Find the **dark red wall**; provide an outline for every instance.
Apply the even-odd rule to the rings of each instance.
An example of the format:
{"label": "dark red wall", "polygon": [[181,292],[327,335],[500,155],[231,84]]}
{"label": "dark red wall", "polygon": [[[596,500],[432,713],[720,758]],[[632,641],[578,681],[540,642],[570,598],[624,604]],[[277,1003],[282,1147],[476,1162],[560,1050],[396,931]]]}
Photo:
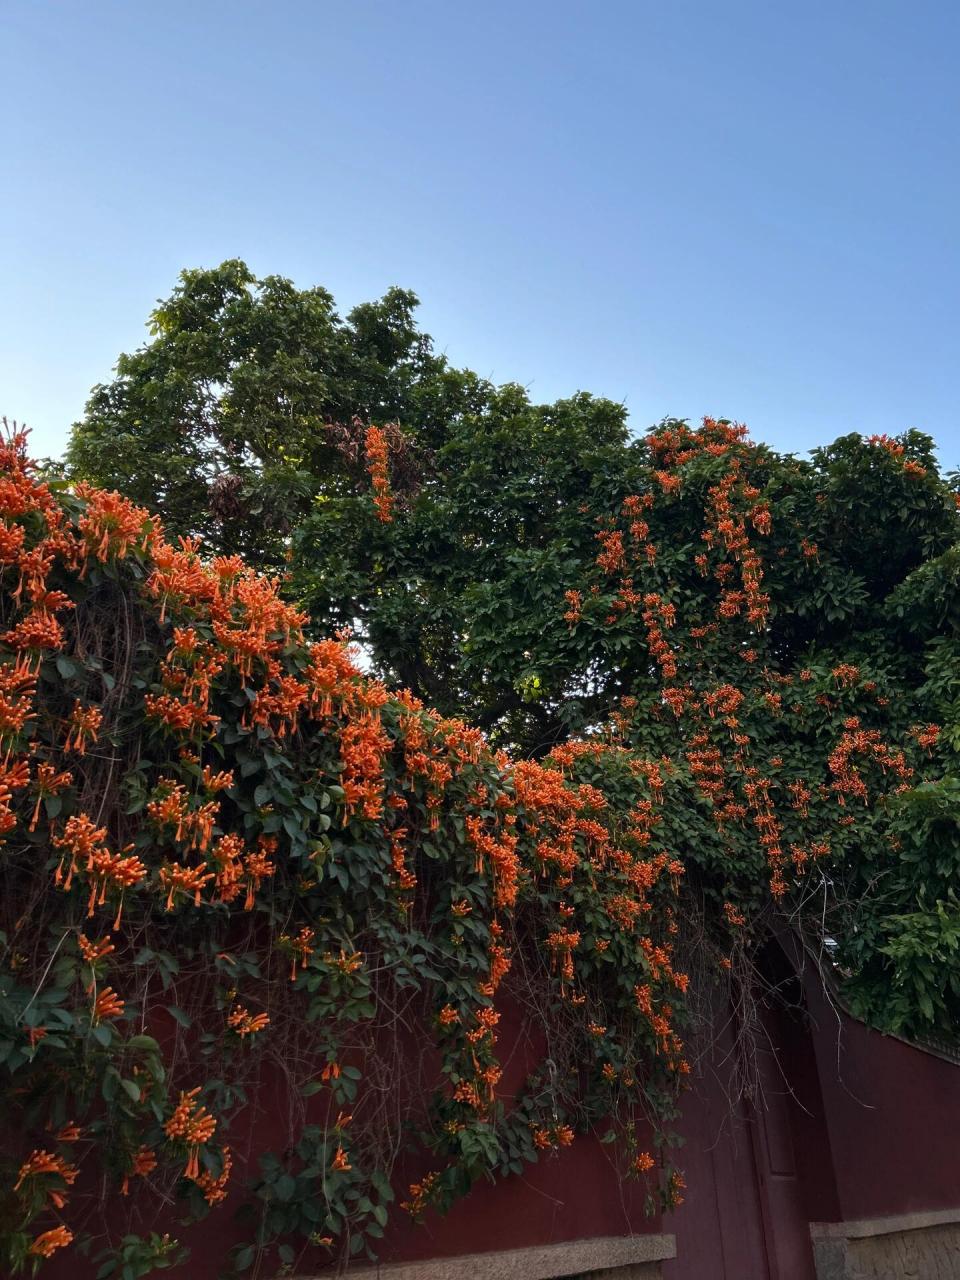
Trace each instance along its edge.
{"label": "dark red wall", "polygon": [[[677,1259],[664,1265],[665,1280],[805,1280],[813,1275],[808,1222],[844,1221],[960,1206],[960,1067],[866,1028],[834,1007],[810,964],[794,947],[790,963],[781,950],[772,975],[787,999],[768,1008],[758,1059],[760,1092],[738,1093],[733,1074],[733,1021],[729,1008],[717,1010],[711,1049],[702,1056],[679,1123],[685,1143],[676,1157],[687,1180],[686,1204],[663,1220],[644,1216],[642,1186],[621,1180],[612,1149],[587,1136],[506,1181],[479,1184],[445,1218],[431,1212],[418,1227],[397,1212],[380,1255],[384,1261],[437,1257],[556,1243],[587,1237],[672,1232],[677,1236]],[[120,1230],[170,1229],[193,1247],[192,1261],[170,1275],[172,1280],[215,1280],[230,1245],[249,1235],[236,1227],[229,1202],[202,1226],[179,1232],[174,1222],[123,1222]],[[277,1094],[267,1090],[248,1131],[250,1155],[277,1144],[278,1133],[287,1131],[287,1116]],[[508,1090],[518,1086],[530,1045],[529,1029],[509,1021],[501,1044],[521,1046],[506,1053]],[[83,1272],[65,1250],[44,1272],[53,1280],[71,1280]],[[303,1261],[307,1269],[317,1269],[322,1254]]]}
{"label": "dark red wall", "polygon": [[748,1277],[752,1280],[803,1280],[814,1275],[808,1224],[893,1216],[917,1211],[960,1207],[960,1067],[933,1054],[868,1029],[835,1007],[809,958],[789,940],[770,961],[767,977],[783,999],[769,1005],[754,1059],[760,1090],[737,1097],[733,1068],[732,1011],[717,1010],[713,1052],[706,1055],[682,1111],[681,1130],[687,1142],[680,1155],[689,1186],[686,1204],[665,1220],[663,1229],[677,1233],[677,1259],[664,1265],[665,1280]]}
{"label": "dark red wall", "polygon": [[596,1236],[618,1236],[661,1231],[660,1218],[644,1216],[642,1191],[637,1181],[623,1182],[608,1148],[592,1138],[582,1138],[554,1157],[547,1157],[523,1174],[495,1184],[480,1183],[444,1217],[432,1213],[422,1226],[403,1225],[391,1234],[389,1246],[383,1253],[383,1261],[446,1256],[555,1243]]}
{"label": "dark red wall", "polygon": [[807,982],[807,999],[811,1017],[811,1037],[815,1050],[837,1196],[836,1214],[824,1213],[824,1219],[852,1220],[960,1206],[960,1066],[871,1030],[832,1007],[819,983]]}
{"label": "dark red wall", "polygon": [[[378,1252],[383,1263],[561,1243],[589,1237],[655,1233],[661,1231],[661,1218],[644,1214],[645,1185],[636,1179],[623,1180],[614,1149],[591,1135],[579,1135],[570,1148],[543,1154],[521,1174],[495,1181],[481,1181],[443,1217],[432,1209],[416,1225],[396,1206]],[[250,1224],[237,1222],[234,1211],[242,1200],[241,1187],[257,1171],[260,1152],[279,1152],[295,1142],[305,1104],[307,1123],[330,1123],[339,1110],[323,1092],[306,1101],[292,1098],[283,1071],[268,1072],[229,1139],[234,1155],[232,1194],[202,1224],[180,1225],[176,1211],[151,1220],[137,1217],[137,1200],[117,1198],[109,1219],[118,1239],[124,1232],[168,1231],[191,1250],[189,1261],[162,1273],[172,1280],[217,1280],[232,1246],[252,1240]],[[547,1052],[541,1034],[515,1003],[502,1001],[499,1046],[504,1073],[498,1093],[509,1110],[512,1097],[523,1088],[529,1071]],[[429,1050],[430,1038],[425,1031],[391,1042],[391,1050],[399,1055],[397,1077],[412,1096],[432,1090],[439,1080],[438,1063]],[[407,1186],[435,1166],[426,1156],[403,1157],[393,1180],[398,1200],[405,1198]],[[77,1280],[76,1258],[66,1249],[43,1268],[47,1280]],[[297,1267],[303,1273],[320,1273],[330,1260],[327,1250],[310,1248]],[[363,1104],[361,1097],[353,1111],[358,1114]]]}

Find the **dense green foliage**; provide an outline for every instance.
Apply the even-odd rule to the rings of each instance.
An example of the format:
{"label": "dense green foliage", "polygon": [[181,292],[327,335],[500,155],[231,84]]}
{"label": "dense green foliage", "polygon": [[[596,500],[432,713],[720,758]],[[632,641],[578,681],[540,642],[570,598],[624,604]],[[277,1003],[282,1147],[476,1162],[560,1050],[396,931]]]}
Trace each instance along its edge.
{"label": "dense green foliage", "polygon": [[[216,270],[185,272],[177,289],[152,315],[153,341],[119,362],[116,381],[95,389],[67,453],[71,474],[123,493],[162,515],[168,535],[200,533],[208,551],[241,554],[261,569],[281,565],[291,540],[297,588],[322,629],[351,624],[389,678],[445,711],[492,730],[510,719],[515,732],[556,739],[557,703],[567,684],[558,672],[547,697],[525,700],[531,653],[546,617],[556,638],[565,631],[552,606],[578,561],[592,547],[592,532],[579,507],[605,508],[622,488],[629,449],[623,408],[585,395],[552,406],[534,407],[519,386],[496,388],[470,372],[454,370],[413,323],[414,296],[397,290],[339,320],[325,290],[300,291],[275,277],[257,283],[240,263],[226,263]],[[404,446],[391,458],[392,485],[404,516],[385,543],[366,499],[369,487],[357,419],[401,424]],[[485,646],[510,611],[495,665]]]}
{"label": "dense green foliage", "polygon": [[[210,271],[189,271],[152,316],[153,339],[133,355],[121,357],[114,383],[96,388],[67,453],[71,474],[120,491],[161,514],[169,534],[200,532],[209,551],[240,552],[260,568],[290,562],[292,594],[307,605],[319,630],[350,624],[386,679],[526,750],[539,751],[603,717],[644,678],[645,658],[634,642],[637,617],[571,634],[556,603],[566,589],[578,587],[596,552],[596,526],[651,475],[649,444],[629,435],[623,406],[585,394],[539,406],[518,386],[497,387],[444,361],[414,323],[415,296],[394,289],[381,302],[359,307],[342,323],[324,289],[301,290],[273,276],[259,283],[235,261]],[[896,479],[858,435],[851,435],[801,461],[758,449],[765,499],[774,504],[774,557],[768,565],[777,656],[797,655],[807,645],[905,647],[914,654],[944,626],[953,635],[958,624],[956,518],[943,498],[929,439],[913,431],[905,439],[907,455],[928,473]],[[402,428],[390,455],[397,519],[380,523],[369,503],[361,425],[391,420]],[[663,577],[700,541],[696,502],[702,491],[658,514],[651,540],[662,549]],[[819,546],[814,561],[803,555],[802,537]]]}
{"label": "dense green foliage", "polygon": [[336,313],[331,296],[322,287],[301,291],[279,276],[257,281],[243,263],[230,260],[215,270],[185,271],[172,296],[157,306],[150,319],[152,341],[134,354],[119,357],[115,382],[94,388],[84,421],[76,427],[67,455],[72,472],[107,488],[118,488],[132,500],[162,511],[170,535],[201,533],[209,550],[243,554],[253,563],[267,566],[283,558],[283,538],[319,497],[349,488],[350,465],[337,445],[341,437],[333,428],[355,419],[405,422],[428,447],[444,437],[447,422],[486,403],[493,390],[475,375],[453,371],[414,324],[415,295],[394,288],[381,301],[356,307],[344,321]]}
{"label": "dense green foliage", "polygon": [[[179,1258],[178,1237],[228,1197],[243,1211],[246,1235],[219,1250],[232,1274],[374,1253],[398,1192],[411,1215],[448,1206],[481,1177],[503,1177],[591,1132],[614,1144],[625,1175],[643,1176],[650,1208],[671,1205],[681,1185],[671,1165],[669,1124],[684,1063],[673,1014],[688,980],[674,965],[673,923],[682,864],[651,843],[659,774],[618,747],[538,764],[493,754],[479,733],[363,676],[340,640],[304,641],[302,616],[235,556],[203,563],[193,549],[166,544],[152,517],[115,494],[39,484],[16,435],[0,447],[0,1102],[7,1126],[0,1148],[0,1261],[13,1275],[70,1245],[97,1256],[97,1276],[133,1280]],[[523,1012],[524,1041],[506,1036],[512,1080],[501,1084],[499,1019]],[[271,1129],[250,1151],[251,1127],[265,1110]],[[145,1220],[159,1230],[146,1239],[135,1228]]]}
{"label": "dense green foliage", "polygon": [[[69,452],[74,473],[124,490],[160,512],[172,530],[202,529],[213,545],[263,548],[264,511],[282,512],[291,593],[306,604],[320,630],[352,625],[386,681],[406,686],[447,714],[462,714],[494,737],[534,755],[607,719],[624,696],[655,702],[661,674],[651,664],[642,609],[611,607],[623,576],[597,568],[597,532],[628,496],[653,485],[662,462],[649,438],[630,438],[621,406],[583,394],[552,405],[535,405],[516,385],[498,388],[448,366],[414,325],[412,295],[395,292],[339,323],[328,295],[272,279],[258,285],[238,263],[188,274],[154,315],[154,341],[120,363],[114,385],[96,390]],[[848,435],[802,460],[752,448],[747,469],[772,520],[763,555],[768,610],[759,634],[742,641],[761,652],[758,668],[782,678],[805,666],[821,672],[850,663],[887,688],[889,718],[940,725],[952,762],[960,745],[960,534],[953,482],[940,478],[930,439],[912,430],[897,443]],[[955,1013],[941,966],[956,953],[952,888],[957,853],[955,763],[935,795],[911,802],[907,850],[891,865],[875,866],[876,850],[864,847],[846,861],[843,894],[859,911],[857,930],[842,929],[844,961],[858,1009],[890,1026],[953,1030]],[[704,508],[723,463],[705,454],[684,464],[681,489],[647,514],[657,562],[624,570],[674,604],[689,625],[710,620],[718,585],[698,572]],[[390,454],[395,518],[381,521],[370,501],[359,426],[330,429],[355,418],[399,423]],[[714,659],[713,675],[738,682],[744,668],[730,648]],[[239,496],[229,518],[218,518],[206,495],[226,487]],[[562,601],[567,590],[589,596],[577,626],[569,626]],[[191,461],[189,489],[177,497],[182,454]],[[666,744],[653,716],[642,733],[661,748]],[[891,964],[900,972],[897,1000],[887,1000]],[[189,422],[184,436],[169,433],[170,420]]]}
{"label": "dense green foliage", "polygon": [[[426,1192],[445,1204],[482,1171],[513,1171],[563,1127],[613,1126],[635,1160],[638,1116],[664,1127],[681,1061],[669,1018],[682,1019],[686,981],[750,983],[752,960],[773,928],[794,927],[822,952],[849,1006],[878,1027],[955,1039],[960,1022],[960,653],[960,522],[956,478],[941,475],[928,437],[844,437],[804,459],[776,454],[727,421],[671,422],[632,437],[621,406],[583,394],[548,406],[449,366],[414,325],[414,296],[396,291],[340,321],[327,294],[227,265],[188,274],[155,314],[152,342],[120,362],[114,384],[96,389],[68,452],[71,477],[117,488],[161,516],[169,534],[199,535],[203,554],[242,552],[254,566],[282,570],[286,601],[308,607],[307,637],[350,626],[388,690],[357,785],[377,788],[386,811],[349,792],[352,732],[368,720],[364,679],[348,671],[333,718],[286,705],[310,658],[300,641],[258,655],[264,719],[240,656],[211,679],[219,726],[195,723],[189,749],[239,774],[223,798],[217,834],[282,840],[275,871],[255,907],[269,930],[314,929],[331,956],[372,956],[382,989],[350,994],[369,965],[335,979],[336,962],[312,956],[294,991],[332,990],[321,1016],[344,1019],[344,1043],[365,1045],[364,1072],[378,1060],[381,1017],[392,1020],[408,978],[427,1023],[448,1006],[475,1033],[477,1009],[458,1005],[467,972],[474,1002],[506,946],[514,998],[544,1008],[552,1061],[593,1063],[561,1096],[536,1073],[509,1106],[476,1107],[456,1054],[472,1055],[474,1074],[495,1066],[455,1034],[443,1069],[449,1079],[419,1133],[446,1162]],[[197,760],[160,751],[142,723],[143,695],[190,698],[165,610],[144,605],[136,580],[172,553],[189,581],[198,557],[148,545],[70,581],[71,600],[108,578],[124,580],[122,613],[142,619],[137,675],[115,707],[147,768],[131,767],[108,837],[120,848],[131,831],[156,887],[166,884],[155,830],[136,816],[175,778],[202,808]],[[311,1179],[341,1139],[328,1125],[304,1130],[300,1158],[264,1166],[259,1241],[309,1231],[296,1206],[312,1203]],[[221,956],[238,912],[226,900],[181,905],[204,926],[150,950],[152,966]],[[78,634],[39,667],[49,706],[72,696]],[[385,1206],[366,1183],[353,1189],[370,1211],[336,1213],[349,1242],[376,1235]],[[80,968],[65,943],[64,1007],[82,1040],[107,1029],[76,1009]],[[464,731],[453,716],[482,729],[518,763],[481,748],[444,775]],[[41,1003],[24,985],[8,1007],[10,1028],[37,1026]],[[509,919],[497,882],[505,849],[518,859]],[[54,802],[51,831],[32,833],[19,852],[31,876],[60,811]],[[398,926],[405,874],[415,877],[417,910]],[[52,712],[43,751],[61,752],[63,709]],[[170,928],[162,899],[142,909],[160,935]],[[181,592],[177,622],[195,625],[196,600]],[[435,749],[428,768],[409,735],[427,734]],[[498,831],[488,847],[466,821],[472,815]],[[153,1125],[160,1126],[174,1073],[164,1076]],[[260,959],[244,976],[275,993]],[[229,1078],[204,1074],[210,1106]],[[9,568],[7,618],[22,609]],[[655,1191],[669,1203],[675,1190],[666,1173]],[[402,686],[438,710],[417,710]],[[88,682],[75,695],[97,702]]]}

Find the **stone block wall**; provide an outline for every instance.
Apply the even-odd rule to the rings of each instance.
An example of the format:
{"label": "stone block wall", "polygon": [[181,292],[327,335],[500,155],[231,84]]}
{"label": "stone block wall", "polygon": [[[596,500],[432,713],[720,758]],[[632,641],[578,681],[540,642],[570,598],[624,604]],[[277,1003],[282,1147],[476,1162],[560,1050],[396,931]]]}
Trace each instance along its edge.
{"label": "stone block wall", "polygon": [[846,1223],[811,1224],[817,1280],[960,1280],[960,1211],[947,1210]]}

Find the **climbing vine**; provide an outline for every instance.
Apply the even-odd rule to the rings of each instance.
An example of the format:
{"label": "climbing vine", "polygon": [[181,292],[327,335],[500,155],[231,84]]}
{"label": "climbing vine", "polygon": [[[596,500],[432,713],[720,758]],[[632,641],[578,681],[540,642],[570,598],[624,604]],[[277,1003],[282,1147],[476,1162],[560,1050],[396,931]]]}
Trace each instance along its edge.
{"label": "climbing vine", "polygon": [[[0,912],[0,1053],[5,1114],[15,1118],[0,1157],[0,1255],[15,1274],[69,1247],[93,1254],[103,1275],[146,1275],[181,1258],[193,1222],[232,1206],[246,1213],[247,1235],[231,1249],[232,1268],[257,1272],[375,1251],[391,1214],[445,1209],[481,1176],[507,1176],[594,1133],[618,1147],[623,1175],[643,1180],[651,1210],[676,1204],[684,1183],[671,1158],[671,1121],[688,1065],[682,1038],[692,979],[728,983],[776,914],[827,944],[848,927],[869,992],[913,980],[908,962],[887,951],[877,906],[917,825],[909,806],[945,794],[941,729],[898,696],[897,666],[814,648],[783,661],[778,550],[792,539],[814,574],[821,553],[816,532],[774,519],[783,478],[738,427],[708,421],[698,433],[674,424],[649,437],[651,465],[634,492],[596,519],[593,554],[554,599],[571,647],[595,633],[620,643],[635,675],[607,722],[533,760],[492,751],[479,731],[365,675],[347,637],[312,638],[307,617],[235,556],[204,558],[194,541],[167,542],[158,520],[114,492],[40,482],[15,430],[0,448],[0,824],[4,894]],[[364,436],[373,520],[393,527],[389,435],[371,427]],[[289,1119],[281,1141],[253,1162],[246,1136],[264,1090]],[[113,1235],[117,1198],[177,1232]],[[519,1015],[528,1021],[521,1077],[507,1082],[501,1044]],[[666,509],[697,525],[699,543],[656,540],[653,523]],[[881,440],[884,465],[907,464]]]}
{"label": "climbing vine", "polygon": [[[233,1196],[252,1205],[253,1239],[233,1251],[236,1269],[291,1259],[302,1246],[328,1256],[370,1250],[388,1221],[398,1129],[412,1134],[426,1169],[403,1198],[408,1213],[448,1204],[484,1172],[506,1174],[597,1125],[624,1142],[624,1168],[646,1178],[652,1203],[672,1203],[681,1184],[663,1146],[677,1080],[686,1069],[673,1011],[687,978],[673,964],[670,918],[684,867],[652,841],[659,772],[612,747],[515,764],[488,749],[481,734],[363,676],[345,639],[304,640],[304,617],[235,557],[203,561],[193,543],[167,544],[155,519],[114,493],[49,488],[33,476],[22,435],[11,434],[0,455],[3,657],[0,670],[4,911],[0,1019],[5,1107],[21,1140],[3,1148],[0,1242],[14,1272],[70,1246],[96,1249],[107,1241],[95,1207],[102,1196],[178,1203],[199,1218]],[[254,1089],[265,1080],[281,1081],[296,1118],[296,1138],[237,1180],[236,1138]],[[538,993],[543,1041],[522,1085],[503,1096],[497,1043],[502,1009],[522,991]],[[177,1241],[130,1237],[103,1256],[104,1273],[142,1274],[179,1256]],[[391,1065],[410,1051],[411,1024],[429,1036],[428,1087],[388,1101]]]}

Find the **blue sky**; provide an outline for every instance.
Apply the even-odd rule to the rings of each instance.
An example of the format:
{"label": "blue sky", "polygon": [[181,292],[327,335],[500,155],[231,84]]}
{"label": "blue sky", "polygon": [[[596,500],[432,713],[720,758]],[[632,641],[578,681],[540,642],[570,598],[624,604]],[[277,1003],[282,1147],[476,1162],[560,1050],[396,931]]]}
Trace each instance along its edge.
{"label": "blue sky", "polygon": [[167,0],[162,5],[96,0],[0,0],[5,195],[0,208],[0,411],[33,425],[37,452],[58,453],[92,383],[107,378],[118,353],[138,346],[153,302],[170,291],[179,270],[241,256],[256,270],[330,288],[343,311],[397,283],[421,295],[423,324],[452,359],[500,381],[521,380],[542,400],[584,389],[625,400],[637,429],[666,416],[735,416],[776,447],[801,451],[851,430],[893,433],[914,425],[934,435],[946,466],[960,465],[960,76],[960,6],[928,0],[772,3],[641,0],[430,2]]}

